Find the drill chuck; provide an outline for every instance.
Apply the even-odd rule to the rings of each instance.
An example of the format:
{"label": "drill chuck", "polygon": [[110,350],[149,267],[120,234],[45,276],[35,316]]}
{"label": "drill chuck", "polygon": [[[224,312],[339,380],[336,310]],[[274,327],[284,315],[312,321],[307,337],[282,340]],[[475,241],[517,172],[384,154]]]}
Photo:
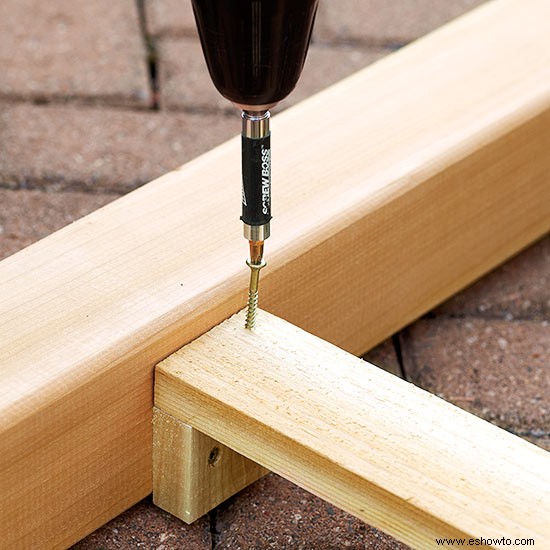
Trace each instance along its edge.
{"label": "drill chuck", "polygon": [[241,219],[244,224],[244,236],[250,241],[263,241],[269,237],[271,214],[271,150],[270,146],[269,111],[252,112],[243,110],[242,117],[242,214]]}

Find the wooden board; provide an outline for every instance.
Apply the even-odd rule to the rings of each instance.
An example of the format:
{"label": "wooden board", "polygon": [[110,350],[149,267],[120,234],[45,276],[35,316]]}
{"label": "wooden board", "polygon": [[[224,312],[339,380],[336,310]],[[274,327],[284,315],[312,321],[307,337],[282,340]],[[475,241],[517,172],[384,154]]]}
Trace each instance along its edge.
{"label": "wooden board", "polygon": [[437,548],[436,538],[486,538],[533,539],[537,545],[550,540],[550,454],[476,417],[265,312],[261,312],[254,332],[243,328],[244,313],[235,316],[167,358],[156,368],[155,406],[310,491],[418,549]]}
{"label": "wooden board", "polygon": [[[528,10],[518,1],[500,0],[487,5],[273,119],[274,218],[261,291],[262,306],[353,353],[361,353],[545,233],[550,224],[548,66],[550,4],[545,0],[530,0]],[[0,534],[4,547],[62,548],[72,543],[152,491],[151,452],[152,373],[155,363],[244,307],[248,280],[245,245],[238,216],[240,196],[240,152],[237,138],[0,263]]]}
{"label": "wooden board", "polygon": [[224,445],[159,409],[154,407],[153,416],[153,499],[155,504],[186,522],[191,523],[211,510],[225,500],[268,473],[266,469],[262,467]]}

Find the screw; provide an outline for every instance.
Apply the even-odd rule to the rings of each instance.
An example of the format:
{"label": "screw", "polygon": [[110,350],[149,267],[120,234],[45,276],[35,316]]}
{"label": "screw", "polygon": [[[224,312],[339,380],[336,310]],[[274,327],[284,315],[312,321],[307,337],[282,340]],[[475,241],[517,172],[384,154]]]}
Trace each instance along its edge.
{"label": "screw", "polygon": [[266,266],[266,262],[262,259],[257,263],[253,263],[249,260],[245,261],[251,270],[248,299],[248,304],[245,325],[246,330],[254,328],[256,322],[258,301],[258,295],[259,275],[260,269]]}

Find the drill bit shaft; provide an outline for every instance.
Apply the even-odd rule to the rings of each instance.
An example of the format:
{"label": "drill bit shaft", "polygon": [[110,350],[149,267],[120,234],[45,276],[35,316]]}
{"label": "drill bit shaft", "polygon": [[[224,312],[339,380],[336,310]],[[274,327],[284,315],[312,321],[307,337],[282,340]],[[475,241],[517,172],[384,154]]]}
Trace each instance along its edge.
{"label": "drill bit shaft", "polygon": [[243,176],[242,199],[242,211],[243,231],[245,238],[249,241],[250,257],[246,263],[251,268],[247,313],[245,325],[246,329],[251,329],[255,326],[257,312],[259,273],[260,269],[266,265],[263,259],[264,241],[269,237],[270,231],[271,207],[271,156],[269,123],[270,113],[266,110],[245,110],[242,114],[242,172]]}

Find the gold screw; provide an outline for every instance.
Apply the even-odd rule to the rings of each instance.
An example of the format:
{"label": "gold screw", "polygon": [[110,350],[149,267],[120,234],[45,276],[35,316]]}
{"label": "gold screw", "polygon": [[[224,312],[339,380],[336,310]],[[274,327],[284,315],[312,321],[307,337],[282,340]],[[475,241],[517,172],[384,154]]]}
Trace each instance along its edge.
{"label": "gold screw", "polygon": [[247,311],[245,323],[245,328],[250,329],[254,328],[256,322],[258,301],[259,271],[266,266],[266,263],[262,258],[259,263],[253,263],[249,260],[245,261],[251,270],[250,279]]}

